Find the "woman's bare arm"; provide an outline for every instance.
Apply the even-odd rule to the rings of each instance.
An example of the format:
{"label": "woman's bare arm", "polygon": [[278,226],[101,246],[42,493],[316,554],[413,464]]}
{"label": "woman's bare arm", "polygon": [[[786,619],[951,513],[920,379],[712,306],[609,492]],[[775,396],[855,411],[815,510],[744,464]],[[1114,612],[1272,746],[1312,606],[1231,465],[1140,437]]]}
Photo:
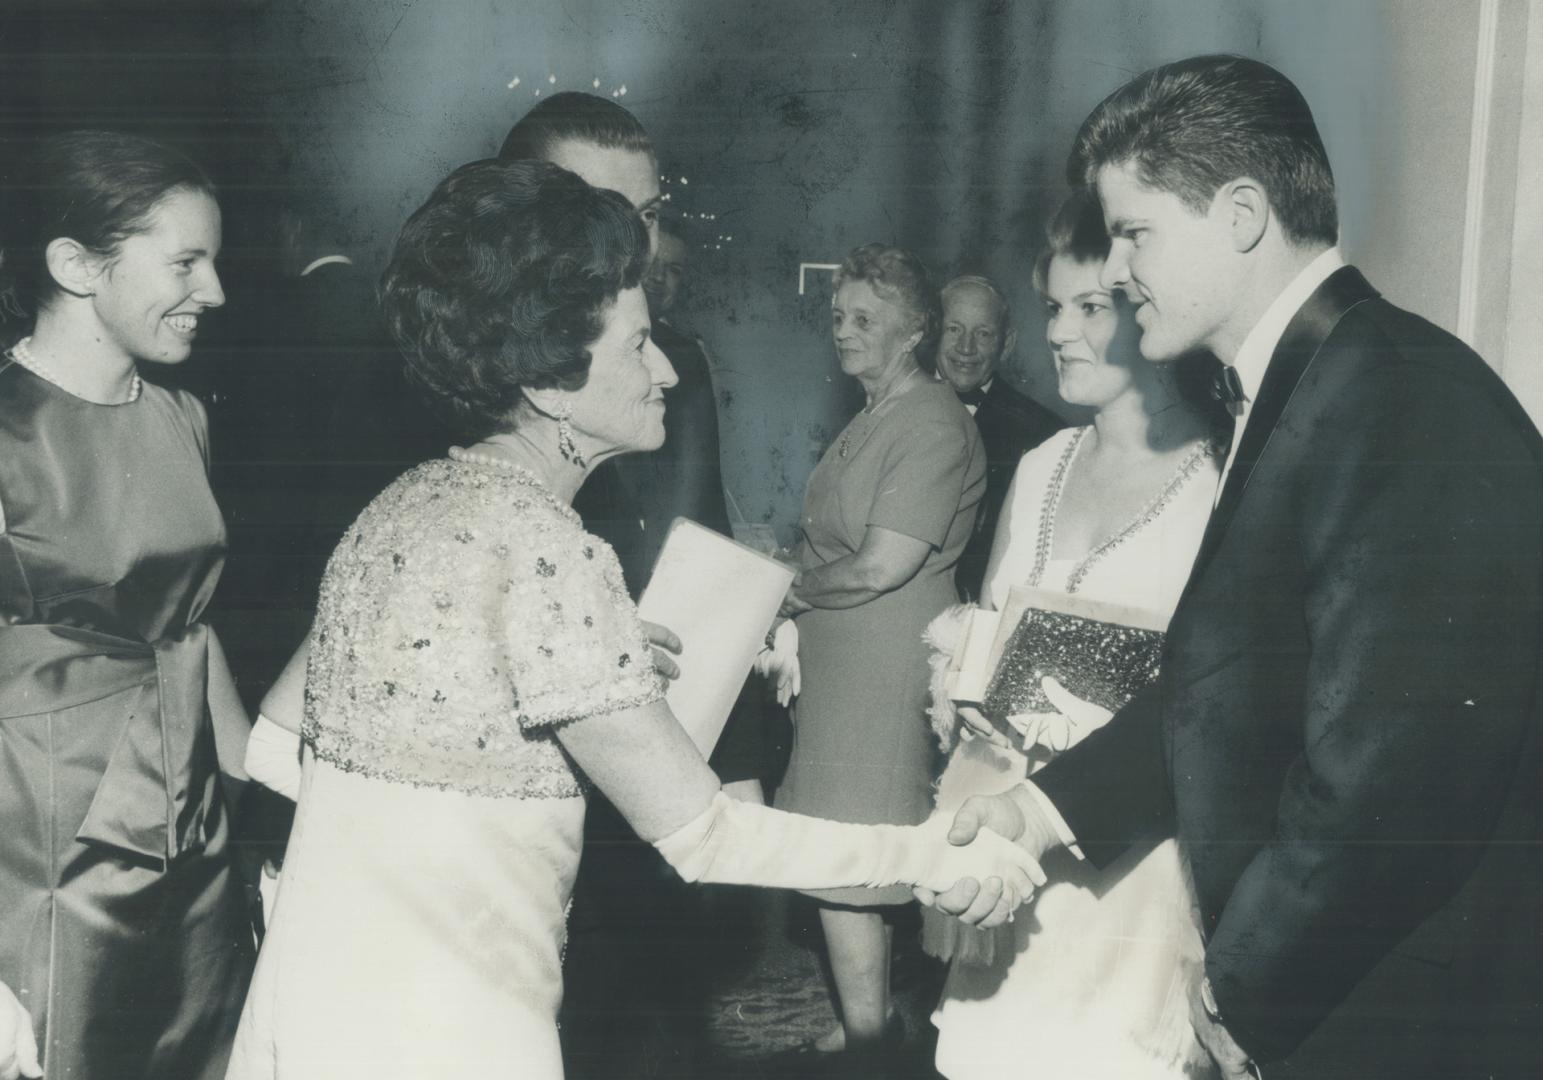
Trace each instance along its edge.
{"label": "woman's bare arm", "polygon": [[1006,555],[1011,539],[1012,510],[1014,506],[1018,485],[1018,473],[1016,469],[1004,499],[1003,508],[998,518],[983,579],[982,592],[979,606],[994,609],[996,606],[991,596],[985,594]]}
{"label": "woman's bare arm", "polygon": [[886,528],[869,525],[858,550],[850,555],[802,572],[783,603],[783,614],[794,614],[814,608],[835,609],[855,607],[903,586],[920,570],[931,550],[931,544]]}
{"label": "woman's bare arm", "polygon": [[641,838],[650,842],[670,833],[702,812],[721,785],[667,705],[662,701],[587,718],[556,728],[557,739],[591,779],[622,814]]}
{"label": "woman's bare arm", "polygon": [[310,644],[309,633],[291,657],[261,702],[259,712],[284,729],[295,734],[299,733],[304,710],[304,691]]}
{"label": "woman's bare arm", "polygon": [[223,647],[214,629],[210,626],[208,633],[207,697],[215,741],[216,753],[222,772],[232,780],[244,782],[250,779],[243,764],[252,721],[240,697]]}

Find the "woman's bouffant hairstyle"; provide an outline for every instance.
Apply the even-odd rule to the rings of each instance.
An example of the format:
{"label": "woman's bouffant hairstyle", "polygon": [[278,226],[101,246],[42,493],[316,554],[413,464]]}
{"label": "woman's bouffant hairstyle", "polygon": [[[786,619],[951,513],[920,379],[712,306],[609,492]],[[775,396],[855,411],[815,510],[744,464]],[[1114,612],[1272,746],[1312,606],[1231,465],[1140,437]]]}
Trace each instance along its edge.
{"label": "woman's bouffant hairstyle", "polygon": [[[1047,294],[1050,263],[1056,257],[1067,256],[1081,263],[1104,263],[1111,251],[1111,241],[1106,231],[1101,206],[1089,188],[1077,188],[1066,198],[1046,226],[1046,246],[1035,259],[1031,282],[1040,294]],[[1196,352],[1166,362],[1181,396],[1195,407],[1220,434],[1230,431],[1233,418],[1212,392],[1221,363],[1210,352]],[[1128,310],[1120,317],[1130,318]]]}
{"label": "woman's bouffant hairstyle", "polygon": [[125,239],[144,231],[160,202],[175,190],[193,190],[214,196],[215,188],[205,171],[179,151],[136,135],[96,130],[78,130],[47,137],[4,172],[5,214],[0,230],[5,242],[3,265],[0,269],[0,295],[9,314],[30,322],[60,289],[47,269],[47,247],[54,239],[69,238],[97,256],[112,259]]}
{"label": "woman's bouffant hairstyle", "polygon": [[1046,225],[1046,245],[1036,258],[1032,268],[1032,285],[1043,294],[1047,289],[1048,272],[1051,260],[1058,256],[1069,256],[1079,262],[1105,262],[1112,248],[1099,203],[1087,189],[1076,189],[1063,202]]}
{"label": "woman's bouffant hairstyle", "polygon": [[1335,184],[1326,151],[1305,98],[1287,76],[1259,61],[1227,54],[1195,57],[1154,68],[1125,84],[1099,104],[1082,124],[1068,162],[1068,180],[1074,185],[1093,185],[1101,167],[1131,165],[1142,184],[1175,195],[1197,214],[1207,211],[1220,187],[1245,175],[1261,183],[1287,237],[1297,243],[1335,244],[1338,232]]}
{"label": "woman's bouffant hairstyle", "polygon": [[849,282],[867,282],[880,297],[903,308],[922,332],[922,337],[913,354],[924,371],[935,374],[935,356],[942,318],[940,293],[925,265],[915,254],[897,246],[873,243],[853,248],[834,275],[834,287],[838,289]]}
{"label": "woman's bouffant hairstyle", "polygon": [[564,141],[574,141],[609,149],[619,149],[654,154],[652,144],[643,126],[629,111],[613,101],[583,92],[565,91],[544,99],[515,123],[504,140],[498,156],[504,160],[549,160],[555,147]]}
{"label": "woman's bouffant hairstyle", "polygon": [[385,321],[405,359],[410,378],[459,436],[474,440],[512,429],[522,388],[578,388],[588,379],[592,344],[603,331],[605,310],[622,290],[638,286],[649,257],[648,237],[640,217],[619,193],[594,189],[570,172],[544,162],[484,160],[462,166],[440,183],[404,226],[380,285]]}

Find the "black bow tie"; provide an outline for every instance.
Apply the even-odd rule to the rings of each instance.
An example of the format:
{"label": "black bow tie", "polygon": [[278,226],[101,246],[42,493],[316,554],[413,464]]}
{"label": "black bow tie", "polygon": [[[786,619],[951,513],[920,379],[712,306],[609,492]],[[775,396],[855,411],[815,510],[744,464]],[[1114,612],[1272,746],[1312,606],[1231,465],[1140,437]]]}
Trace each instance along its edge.
{"label": "black bow tie", "polygon": [[973,406],[978,407],[986,398],[986,392],[982,389],[978,387],[971,390],[960,392],[956,392],[961,403],[967,406]]}
{"label": "black bow tie", "polygon": [[1241,404],[1247,399],[1235,368],[1229,365],[1222,365],[1213,378],[1212,395],[1215,399],[1230,407]]}

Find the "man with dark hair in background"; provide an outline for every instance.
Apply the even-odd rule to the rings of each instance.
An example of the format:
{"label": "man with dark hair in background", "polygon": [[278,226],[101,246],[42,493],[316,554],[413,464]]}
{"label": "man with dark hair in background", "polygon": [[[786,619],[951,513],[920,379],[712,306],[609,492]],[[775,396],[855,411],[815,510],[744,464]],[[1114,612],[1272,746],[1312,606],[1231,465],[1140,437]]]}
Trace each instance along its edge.
{"label": "man with dark hair in background", "polygon": [[[1064,702],[1069,719],[1102,727],[1006,794],[966,802],[954,824],[958,843],[983,823],[1041,853],[1065,844],[1102,867],[1140,840],[1176,835],[1189,863],[1207,940],[1204,975],[1191,996],[1191,1022],[1225,1076],[1330,1077],[1534,1076],[1543,1057],[1538,687],[1543,578],[1543,440],[1509,390],[1474,351],[1425,320],[1390,305],[1340,254],[1333,174],[1306,99],[1285,76],[1257,60],[1209,55],[1155,68],[1115,91],[1082,124],[1068,168],[1071,180],[1096,188],[1113,245],[1101,278],[1135,303],[1143,356],[1157,363],[1204,347],[1225,365],[1217,392],[1231,404],[1236,426],[1214,513],[1167,635],[1159,678],[1112,717],[1086,702]],[[996,888],[965,883],[934,899],[940,908],[985,926]]]}
{"label": "man with dark hair in background", "polygon": [[1066,425],[1060,417],[1010,386],[997,372],[1003,358],[1011,354],[1016,342],[1016,331],[1007,301],[995,284],[981,275],[963,275],[944,285],[941,294],[943,317],[937,364],[938,376],[950,384],[975,419],[987,460],[986,488],[972,534],[956,568],[955,580],[962,602],[978,602],[1000,512],[1015,471],[1022,456]]}
{"label": "man with dark hair in background", "polygon": [[[564,1041],[571,1076],[689,1075],[693,1046],[703,1038],[708,929],[700,896],[683,886],[650,846],[638,839],[610,805],[592,795],[586,821],[586,850],[576,884],[568,950],[569,988],[564,1007]],[[698,341],[671,328],[654,307],[652,336],[676,368],[679,384],[665,391],[665,443],[659,451],[610,459],[593,472],[573,502],[587,528],[615,548],[633,598],[641,594],[671,522],[680,515],[729,535],[729,519],[722,487],[716,405],[706,358]],[[656,252],[661,248],[659,168],[648,134],[632,114],[612,101],[580,92],[562,92],[541,101],[510,129],[499,155],[505,159],[538,158],[568,169],[595,187],[612,189],[626,197],[641,214]],[[763,803],[761,686],[753,679],[742,692],[709,761],[730,796]],[[651,303],[662,296],[667,271],[651,271]]]}

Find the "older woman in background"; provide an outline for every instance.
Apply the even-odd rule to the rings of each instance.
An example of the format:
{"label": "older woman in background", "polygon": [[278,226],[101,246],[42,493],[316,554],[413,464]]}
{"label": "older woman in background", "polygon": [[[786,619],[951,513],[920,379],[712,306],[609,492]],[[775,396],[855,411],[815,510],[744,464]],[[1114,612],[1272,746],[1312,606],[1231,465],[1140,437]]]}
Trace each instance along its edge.
{"label": "older woman in background", "polygon": [[212,1078],[222,1074],[252,962],[251,933],[230,863],[228,822],[216,747],[236,778],[247,722],[221,651],[203,616],[225,560],[225,527],[207,482],[208,432],[204,409],[191,395],[142,381],[135,365],[161,369],[187,360],[203,315],[225,301],[214,263],[221,244],[221,216],[210,181],[194,163],[164,146],[128,135],[82,130],[44,140],[25,184],[8,177],[5,266],[8,298],[29,320],[30,332],[0,358],[0,823],[0,1074],[114,1080],[155,1077]]}
{"label": "older woman in background", "polygon": [[[830,446],[809,479],[797,576],[783,609],[797,619],[801,688],[790,764],[775,803],[781,808],[846,822],[908,824],[924,821],[930,811],[931,745],[924,711],[928,672],[922,634],[929,621],[956,598],[951,575],[970,533],[984,487],[985,461],[975,423],[949,386],[932,378],[929,367],[941,317],[938,293],[919,258],[900,248],[873,244],[854,249],[838,270],[832,308],[834,342],[842,371],[862,384],[868,402]],[[819,903],[842,1025],[801,1051],[811,1055],[842,1050],[869,1059],[904,1035],[897,1019],[889,1019],[889,962],[892,931],[886,916],[912,897],[905,889],[845,890],[811,892]]]}

